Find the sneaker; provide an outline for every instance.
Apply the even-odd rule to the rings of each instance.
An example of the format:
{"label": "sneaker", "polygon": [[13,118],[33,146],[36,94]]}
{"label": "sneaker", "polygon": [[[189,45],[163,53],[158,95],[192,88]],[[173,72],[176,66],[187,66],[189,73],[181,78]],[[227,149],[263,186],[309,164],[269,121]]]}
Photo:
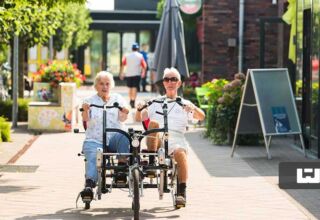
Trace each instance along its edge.
{"label": "sneaker", "polygon": [[184,197],[180,195],[179,194],[176,198],[176,207],[178,208],[185,207],[186,203],[186,201]]}
{"label": "sneaker", "polygon": [[93,191],[91,187],[85,187],[81,192],[80,194],[83,202],[89,202],[93,200]]}
{"label": "sneaker", "polygon": [[186,185],[183,183],[182,182],[179,186],[179,190],[177,194],[176,201],[176,206],[179,207],[185,207],[186,201]]}

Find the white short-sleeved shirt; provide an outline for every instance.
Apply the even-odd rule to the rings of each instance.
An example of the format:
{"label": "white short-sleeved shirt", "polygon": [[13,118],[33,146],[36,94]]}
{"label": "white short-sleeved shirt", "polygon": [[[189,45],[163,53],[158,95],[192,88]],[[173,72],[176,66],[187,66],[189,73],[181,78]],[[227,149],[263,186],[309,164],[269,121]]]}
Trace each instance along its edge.
{"label": "white short-sleeved shirt", "polygon": [[[102,130],[103,116],[103,108],[90,107],[89,116],[89,120],[87,125],[86,136],[85,141],[91,141],[96,142],[102,144],[102,138],[103,134]],[[107,109],[107,120],[106,124],[107,128],[114,128],[125,129],[124,124],[119,121],[118,116],[120,110],[116,108]],[[116,102],[118,102],[120,107],[127,106],[126,102],[121,95],[116,93],[110,94],[110,98],[107,102],[108,106],[112,106]],[[84,103],[99,105],[103,105],[106,104],[100,97],[96,94],[84,100]],[[110,131],[107,135],[107,142],[110,138],[111,134]]]}
{"label": "white short-sleeved shirt", "polygon": [[[184,133],[188,124],[188,121],[193,119],[193,115],[192,113],[188,113],[184,110],[182,106],[175,102],[171,102],[173,103],[168,103],[168,127],[169,131],[174,131],[182,133]],[[164,121],[163,114],[162,103],[153,103],[152,105],[148,107],[148,115],[150,119],[150,120],[157,121],[161,127],[165,126],[164,125]],[[191,102],[182,98],[181,102],[184,104],[190,104]],[[163,97],[158,97],[160,98],[165,97],[161,96]],[[167,100],[170,101],[170,99]]]}
{"label": "white short-sleeved shirt", "polygon": [[126,65],[126,77],[140,76],[141,74],[141,67],[144,66],[143,61],[144,63],[144,59],[142,54],[137,51],[134,51],[125,56],[124,57],[121,64]]}
{"label": "white short-sleeved shirt", "polygon": [[[188,123],[188,121],[193,119],[193,113],[188,113],[184,110],[182,106],[175,102],[171,102],[173,103],[168,103],[168,123],[169,137],[168,141],[169,145],[169,155],[173,153],[176,148],[181,148],[188,152],[189,145],[187,141],[184,136]],[[158,121],[160,129],[164,127],[164,119],[162,114],[163,112],[162,103],[154,103],[148,107],[148,115],[151,121]],[[183,99],[180,101],[184,104],[190,104],[191,102],[187,100]]]}

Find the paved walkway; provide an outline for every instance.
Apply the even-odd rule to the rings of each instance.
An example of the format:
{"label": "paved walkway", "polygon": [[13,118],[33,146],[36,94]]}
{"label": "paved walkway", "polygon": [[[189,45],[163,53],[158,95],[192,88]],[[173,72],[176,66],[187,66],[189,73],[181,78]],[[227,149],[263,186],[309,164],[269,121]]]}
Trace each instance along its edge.
{"label": "paved walkway", "polygon": [[[186,208],[174,211],[170,194],[165,194],[164,200],[158,200],[157,189],[149,189],[144,191],[145,195],[141,200],[141,219],[280,219],[316,219],[320,217],[319,207],[320,190],[299,190],[283,191],[277,187],[277,166],[280,161],[305,160],[299,151],[289,146],[291,142],[287,140],[275,140],[271,147],[272,160],[267,160],[264,147],[240,147],[236,152],[234,158],[230,158],[231,148],[227,146],[215,146],[202,137],[203,129],[191,127],[186,136],[191,146],[189,153],[190,179],[187,192],[188,204]],[[84,135],[69,133],[47,133],[39,136],[28,150],[16,161],[14,165],[28,165],[28,169],[23,172],[0,172],[0,219],[131,219],[132,214],[131,207],[131,198],[128,198],[128,192],[115,189],[111,194],[104,194],[101,201],[93,201],[90,210],[83,210],[83,205],[80,200],[76,209],[75,198],[83,186],[84,161],[76,155],[80,151]],[[130,126],[137,128],[139,124],[133,122],[131,117],[129,121]],[[142,99],[155,96],[151,94],[143,94]],[[82,90],[78,95],[82,97],[88,93]],[[118,90],[126,94],[123,88]],[[0,158],[6,154],[0,154]]]}

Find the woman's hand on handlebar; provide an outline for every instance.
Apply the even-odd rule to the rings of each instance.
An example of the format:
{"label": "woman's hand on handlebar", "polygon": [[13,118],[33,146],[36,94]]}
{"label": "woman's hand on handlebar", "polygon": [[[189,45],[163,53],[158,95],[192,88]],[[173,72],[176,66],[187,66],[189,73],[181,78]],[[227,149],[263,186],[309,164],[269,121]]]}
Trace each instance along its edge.
{"label": "woman's hand on handlebar", "polygon": [[121,107],[119,110],[120,112],[124,114],[128,114],[129,113],[129,109],[125,107]]}
{"label": "woman's hand on handlebar", "polygon": [[145,102],[140,102],[139,104],[138,102],[137,109],[135,116],[135,120],[139,122],[146,120],[148,117],[148,112],[146,111],[141,111],[147,107],[147,103]]}
{"label": "woman's hand on handlebar", "polygon": [[90,104],[87,103],[83,103],[82,108],[84,112],[85,110],[85,112],[89,111],[90,107]]}

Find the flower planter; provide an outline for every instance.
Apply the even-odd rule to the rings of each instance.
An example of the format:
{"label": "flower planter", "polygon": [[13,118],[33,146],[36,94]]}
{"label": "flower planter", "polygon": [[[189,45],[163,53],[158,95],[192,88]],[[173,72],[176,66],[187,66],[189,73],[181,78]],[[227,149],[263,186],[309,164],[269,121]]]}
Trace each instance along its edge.
{"label": "flower planter", "polygon": [[50,83],[44,82],[34,82],[33,93],[33,101],[39,101],[54,102],[58,102],[59,93],[59,89],[55,87],[51,87]]}

